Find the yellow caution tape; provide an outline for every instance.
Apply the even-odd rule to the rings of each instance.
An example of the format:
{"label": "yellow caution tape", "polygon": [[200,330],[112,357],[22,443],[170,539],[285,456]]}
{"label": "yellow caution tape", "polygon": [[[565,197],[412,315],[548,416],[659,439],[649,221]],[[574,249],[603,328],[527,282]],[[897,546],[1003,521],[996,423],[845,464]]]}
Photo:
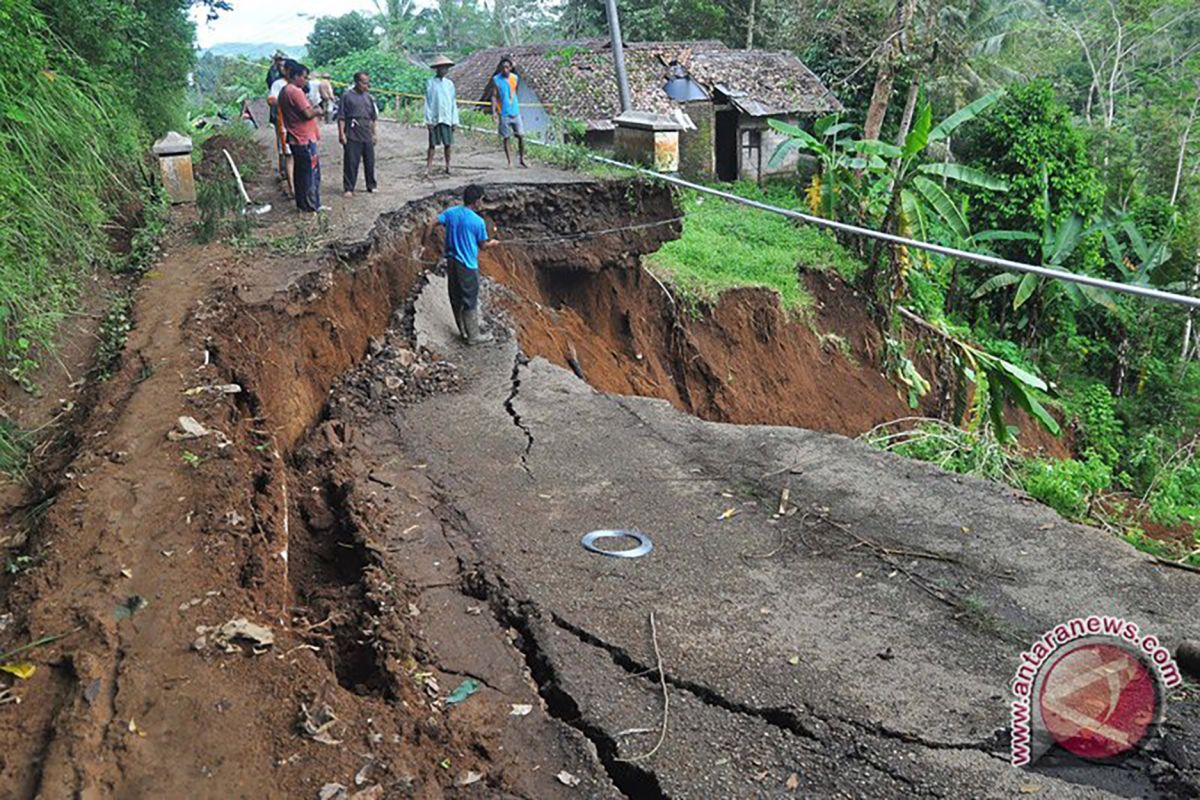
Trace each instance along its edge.
{"label": "yellow caution tape", "polygon": [[[374,94],[388,95],[411,99],[424,99],[424,95],[384,89],[373,89],[370,91]],[[456,98],[456,104],[491,107],[491,103],[487,101],[473,101]],[[552,104],[530,103],[522,103],[523,106],[543,108],[553,108]],[[330,79],[328,82],[332,85],[344,88],[350,88],[353,84],[346,83]]]}

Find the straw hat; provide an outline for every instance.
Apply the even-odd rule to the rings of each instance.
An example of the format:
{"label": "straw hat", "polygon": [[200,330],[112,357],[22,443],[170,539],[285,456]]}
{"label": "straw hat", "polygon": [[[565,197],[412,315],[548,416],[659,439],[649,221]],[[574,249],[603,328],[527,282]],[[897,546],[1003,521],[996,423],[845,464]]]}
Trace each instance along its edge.
{"label": "straw hat", "polygon": [[453,66],[455,62],[443,55],[439,55],[429,64],[430,68],[435,68],[441,66]]}

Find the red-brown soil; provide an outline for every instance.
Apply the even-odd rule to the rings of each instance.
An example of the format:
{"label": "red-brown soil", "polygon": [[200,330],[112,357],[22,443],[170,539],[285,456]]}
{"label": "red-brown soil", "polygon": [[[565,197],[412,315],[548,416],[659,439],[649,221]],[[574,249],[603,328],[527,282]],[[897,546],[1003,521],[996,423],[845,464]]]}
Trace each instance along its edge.
{"label": "red-brown soil", "polygon": [[[138,291],[134,326],[119,373],[98,387],[89,412],[75,430],[79,452],[51,485],[45,516],[25,550],[33,560],[26,572],[1,578],[0,648],[5,651],[47,636],[61,636],[22,655],[37,667],[28,680],[2,679],[21,702],[0,707],[0,797],[314,797],[326,781],[382,793],[365,797],[550,796],[559,760],[557,724],[548,719],[517,663],[509,666],[516,679],[503,695],[489,688],[459,708],[440,705],[464,675],[440,670],[438,655],[415,636],[415,572],[395,560],[381,538],[390,525],[429,518],[438,505],[433,486],[393,466],[386,482],[407,491],[390,495],[386,510],[352,484],[355,428],[339,422],[312,430],[338,377],[363,358],[370,337],[382,333],[427,265],[419,254],[436,246],[428,223],[433,204],[414,206],[386,221],[387,241],[366,254],[326,258],[289,290],[256,305],[240,302],[231,278],[249,257],[269,269],[269,255],[237,253],[218,243],[199,247],[188,239],[189,219],[179,220],[167,246],[169,254]],[[201,631],[239,617],[272,630],[275,646],[261,655],[196,644]],[[328,704],[338,718],[328,734],[342,744],[317,743],[301,731],[302,707]],[[167,438],[185,413],[217,433],[187,442]],[[510,702],[531,702],[536,709],[520,729],[506,723]],[[477,649],[504,637],[494,628],[472,633]],[[237,394],[187,391],[230,382],[243,387]],[[487,776],[471,789],[453,787],[470,770]],[[351,779],[370,762],[362,788]],[[440,685],[437,700],[430,694],[429,677]]]}
{"label": "red-brown soil", "polygon": [[[935,392],[930,393],[917,411],[910,409],[878,367],[881,338],[862,298],[834,274],[804,273],[805,282],[816,303],[810,314],[791,316],[780,307],[778,296],[769,290],[748,288],[727,291],[698,317],[681,308],[666,288],[645,271],[617,263],[598,270],[586,264],[536,268],[528,254],[517,253],[503,260],[484,260],[485,273],[508,288],[500,297],[517,329],[524,351],[570,369],[572,360],[589,383],[603,391],[659,397],[704,419],[736,423],[786,425],[857,436],[877,425],[917,414],[931,415]],[[1024,450],[1069,458],[1069,446],[1034,424],[1025,414],[1013,411],[1009,418],[1021,428]],[[933,376],[932,366],[924,365],[926,375]]]}

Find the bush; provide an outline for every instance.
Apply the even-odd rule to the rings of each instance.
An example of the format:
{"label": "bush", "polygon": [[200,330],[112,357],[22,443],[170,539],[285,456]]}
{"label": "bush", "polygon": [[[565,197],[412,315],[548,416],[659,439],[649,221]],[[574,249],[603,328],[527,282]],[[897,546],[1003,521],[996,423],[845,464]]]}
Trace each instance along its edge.
{"label": "bush", "polygon": [[1147,498],[1150,509],[1150,520],[1170,527],[1184,522],[1200,526],[1200,464],[1192,457],[1179,464],[1166,466],[1162,469]]}
{"label": "bush", "polygon": [[1116,403],[1107,386],[1100,383],[1092,383],[1072,399],[1070,409],[1078,419],[1079,433],[1076,443],[1076,451],[1089,455],[1093,455],[1110,467],[1116,466],[1126,445],[1123,433],[1123,423],[1116,415]]}
{"label": "bush", "polygon": [[353,83],[353,75],[360,70],[370,74],[372,89],[423,95],[426,81],[433,74],[430,70],[413,64],[403,55],[375,47],[369,49],[356,51],[322,65],[322,71],[330,73],[334,81],[348,85]]}
{"label": "bush", "polygon": [[1060,460],[1033,459],[1025,462],[1020,471],[1020,479],[1023,489],[1033,497],[1053,508],[1066,518],[1082,522],[1087,516],[1093,497],[1110,486],[1112,479],[1111,467],[1093,455],[1082,462],[1074,459]]}
{"label": "bush", "polygon": [[[1041,171],[1047,169],[1051,204],[1058,221],[1077,213],[1087,220],[1101,211],[1105,190],[1089,154],[1087,140],[1082,130],[1075,125],[1069,108],[1057,99],[1049,82],[1040,80],[1010,87],[1005,96],[964,129],[957,148],[964,162],[1010,184],[1007,192],[968,190],[972,230],[1019,230],[1041,234],[1047,213],[1042,197]],[[1010,258],[1037,263],[1041,256],[1037,242],[1010,242],[997,249]],[[1098,243],[1091,247],[1082,246],[1072,258],[1077,265],[1098,254]]]}

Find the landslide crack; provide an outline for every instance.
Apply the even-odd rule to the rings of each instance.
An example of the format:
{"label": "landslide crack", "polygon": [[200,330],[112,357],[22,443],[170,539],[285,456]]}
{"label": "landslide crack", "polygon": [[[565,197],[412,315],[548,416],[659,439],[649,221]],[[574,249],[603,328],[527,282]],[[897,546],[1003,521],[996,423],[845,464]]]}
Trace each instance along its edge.
{"label": "landslide crack", "polygon": [[[813,741],[825,741],[829,735],[815,729],[806,719],[791,708],[775,707],[755,707],[726,697],[710,687],[668,673],[663,676],[668,684],[690,694],[705,704],[721,708],[732,713],[754,717],[783,730]],[[889,729],[883,726],[837,715],[823,716],[806,706],[804,710],[807,715],[826,725],[836,723],[853,728],[865,734],[877,736],[932,750],[974,750],[1003,760],[999,750],[1002,745],[1003,731],[997,731],[989,738],[979,742],[944,742],[926,739],[917,735]],[[654,679],[657,672],[655,667],[635,659],[625,650],[604,640],[557,615],[552,615],[553,623],[585,643],[608,652],[614,663],[629,673],[643,678]],[[872,766],[879,766],[864,757]]]}
{"label": "landslide crack", "polygon": [[499,626],[515,630],[517,635],[512,644],[522,657],[550,716],[581,733],[594,747],[601,764],[615,788],[631,800],[670,800],[653,772],[618,760],[616,741],[597,725],[585,719],[579,705],[563,686],[549,657],[541,647],[530,619],[538,614],[533,603],[516,601],[500,576],[486,576],[477,558],[464,555],[465,548],[474,549],[468,536],[464,548],[458,548],[448,531],[465,534],[469,523],[440,487],[436,487],[437,504],[429,508],[442,523],[442,536],[455,555],[463,595],[485,603]]}
{"label": "landslide crack", "polygon": [[619,760],[617,742],[605,730],[585,716],[575,698],[564,688],[554,664],[541,645],[532,620],[540,616],[536,606],[531,602],[515,600],[502,585],[488,580],[478,567],[464,571],[464,593],[487,602],[497,623],[518,632],[513,645],[522,655],[550,716],[578,731],[595,747],[600,762],[616,789],[630,800],[672,800],[660,784],[656,773],[631,763]]}
{"label": "landslide crack", "polygon": [[513,368],[511,374],[511,390],[504,402],[504,407],[516,427],[520,429],[526,438],[526,445],[520,458],[522,468],[532,480],[534,476],[528,465],[528,457],[534,443],[532,432],[514,408],[514,401],[518,394],[521,382],[520,377],[520,368],[529,361],[522,353],[518,352],[514,358]]}

